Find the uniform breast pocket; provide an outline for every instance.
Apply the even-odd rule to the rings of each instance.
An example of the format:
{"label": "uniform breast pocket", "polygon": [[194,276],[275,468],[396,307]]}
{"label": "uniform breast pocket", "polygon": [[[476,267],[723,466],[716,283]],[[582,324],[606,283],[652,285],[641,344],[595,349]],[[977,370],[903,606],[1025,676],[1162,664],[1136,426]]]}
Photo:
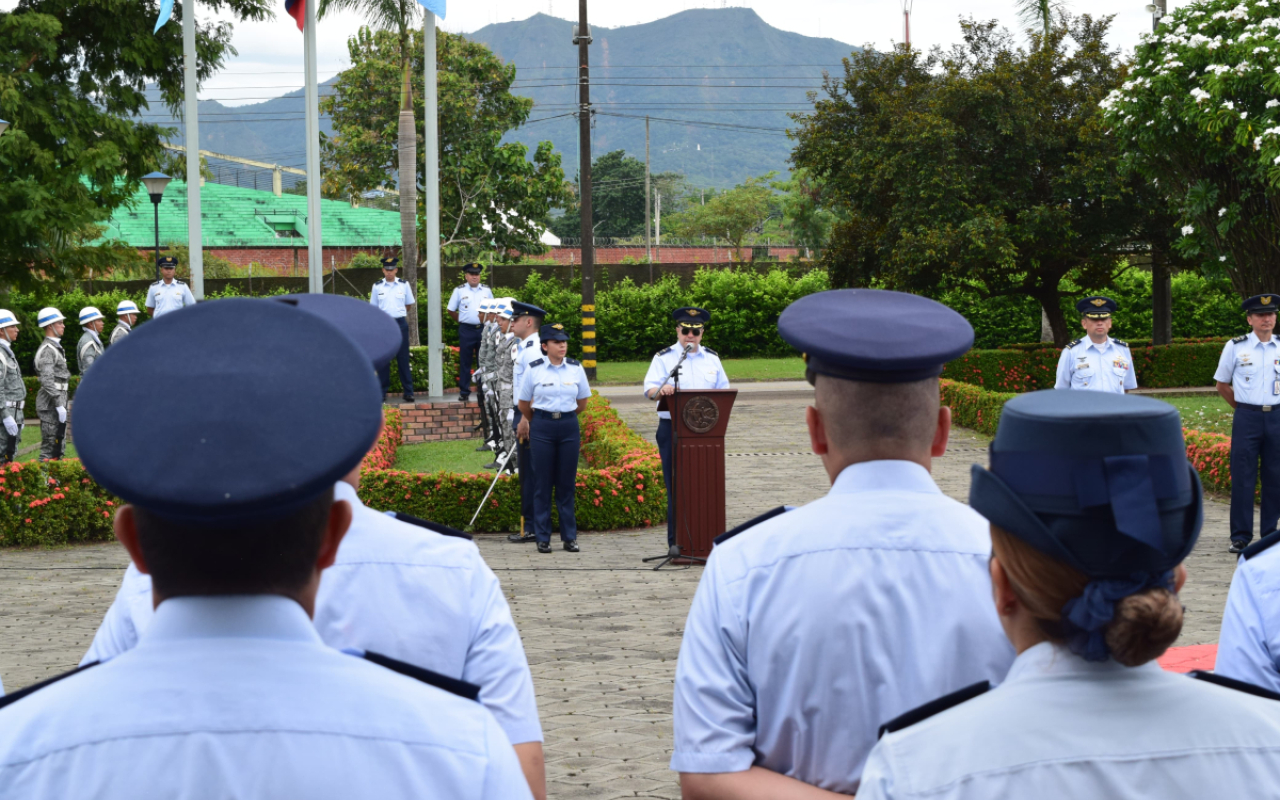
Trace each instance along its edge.
{"label": "uniform breast pocket", "polygon": [[1075,368],[1072,374],[1073,380],[1077,382],[1086,383],[1093,379],[1096,373],[1092,364],[1086,363],[1079,363]]}
{"label": "uniform breast pocket", "polygon": [[1247,383],[1252,381],[1257,375],[1257,364],[1251,361],[1238,361],[1236,368],[1236,373]]}
{"label": "uniform breast pocket", "polygon": [[1114,375],[1118,377],[1124,377],[1127,373],[1129,367],[1127,363],[1123,362],[1114,362],[1111,369]]}

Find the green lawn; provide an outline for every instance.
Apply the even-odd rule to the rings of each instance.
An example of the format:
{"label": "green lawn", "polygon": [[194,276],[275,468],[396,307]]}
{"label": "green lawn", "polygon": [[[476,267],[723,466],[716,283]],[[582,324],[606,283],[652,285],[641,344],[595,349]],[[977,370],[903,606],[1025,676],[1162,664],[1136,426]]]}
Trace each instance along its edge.
{"label": "green lawn", "polygon": [[[730,382],[804,380],[804,361],[800,358],[785,358],[724,359],[722,363]],[[650,361],[634,361],[630,362],[600,362],[597,367],[596,385],[618,385],[641,384],[648,370]]]}
{"label": "green lawn", "polygon": [[472,473],[486,472],[482,466],[494,461],[495,455],[491,451],[476,452],[475,448],[481,443],[479,439],[434,442],[401,446],[397,452],[396,469],[413,472],[426,473],[441,471]]}
{"label": "green lawn", "polygon": [[[19,450],[29,446],[38,446],[41,439],[40,427],[38,423],[29,421],[23,428],[21,442]],[[16,460],[20,462],[36,461],[39,457],[39,452],[38,448],[23,455],[18,456]],[[66,449],[65,458],[77,458],[74,444],[68,443]]]}
{"label": "green lawn", "polygon": [[1232,409],[1217,394],[1193,397],[1159,398],[1175,406],[1181,414],[1184,427],[1206,432],[1211,432],[1231,435]]}

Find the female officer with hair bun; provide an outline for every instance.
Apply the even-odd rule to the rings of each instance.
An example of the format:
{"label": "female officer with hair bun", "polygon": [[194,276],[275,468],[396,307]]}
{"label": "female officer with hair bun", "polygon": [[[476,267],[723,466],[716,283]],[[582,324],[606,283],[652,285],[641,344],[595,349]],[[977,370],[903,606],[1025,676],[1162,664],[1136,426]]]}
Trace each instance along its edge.
{"label": "female officer with hair bun", "polygon": [[1019,396],[1005,405],[986,469],[973,466],[970,505],[990,521],[993,545],[990,567],[995,605],[1004,630],[1019,654],[1003,684],[986,694],[986,684],[972,686],[887,722],[864,768],[858,798],[921,798],[1134,797],[1183,798],[1280,796],[1280,696],[1228,679],[1197,673],[1195,678],[1164,672],[1155,661],[1180,636],[1184,611],[1176,593],[1187,579],[1183,561],[1195,545],[1202,523],[1202,493],[1197,474],[1186,459],[1179,415],[1172,406],[1147,398],[1093,392],[1076,394],[1048,391]]}

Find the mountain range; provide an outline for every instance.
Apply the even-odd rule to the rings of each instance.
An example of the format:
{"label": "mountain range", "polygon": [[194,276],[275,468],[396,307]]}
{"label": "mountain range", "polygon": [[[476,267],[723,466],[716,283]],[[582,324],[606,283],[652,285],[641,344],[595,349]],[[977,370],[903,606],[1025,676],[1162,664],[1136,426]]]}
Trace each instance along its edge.
{"label": "mountain range", "polygon": [[[787,114],[811,109],[806,93],[819,90],[824,72],[840,73],[842,59],[858,48],[832,39],[810,37],[773,28],[748,8],[688,10],[650,23],[612,28],[593,28],[590,50],[593,115],[592,147],[595,155],[620,149],[641,160],[645,152],[645,115],[650,117],[652,170],[683,172],[695,187],[726,187],[771,170],[785,172],[792,145],[784,130],[795,125]],[[577,92],[577,48],[571,43],[573,23],[539,13],[525,20],[488,25],[468,35],[518,67],[514,92],[536,102],[528,123],[506,137],[533,146],[550,139],[561,153],[567,176],[576,175],[578,157]],[[293,166],[302,166],[303,100],[301,90],[260,103],[229,108],[212,99],[199,104],[202,149]],[[158,102],[146,119],[178,127]],[[329,131],[327,119],[321,119],[322,130]]]}

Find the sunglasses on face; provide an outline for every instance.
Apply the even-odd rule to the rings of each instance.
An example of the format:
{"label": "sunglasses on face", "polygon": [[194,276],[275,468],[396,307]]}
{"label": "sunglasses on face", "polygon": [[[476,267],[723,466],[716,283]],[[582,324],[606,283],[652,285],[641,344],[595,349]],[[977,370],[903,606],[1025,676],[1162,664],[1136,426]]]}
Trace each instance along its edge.
{"label": "sunglasses on face", "polygon": [[696,329],[682,326],[680,329],[680,333],[683,335],[687,335],[700,336],[703,334],[703,329],[699,328]]}

